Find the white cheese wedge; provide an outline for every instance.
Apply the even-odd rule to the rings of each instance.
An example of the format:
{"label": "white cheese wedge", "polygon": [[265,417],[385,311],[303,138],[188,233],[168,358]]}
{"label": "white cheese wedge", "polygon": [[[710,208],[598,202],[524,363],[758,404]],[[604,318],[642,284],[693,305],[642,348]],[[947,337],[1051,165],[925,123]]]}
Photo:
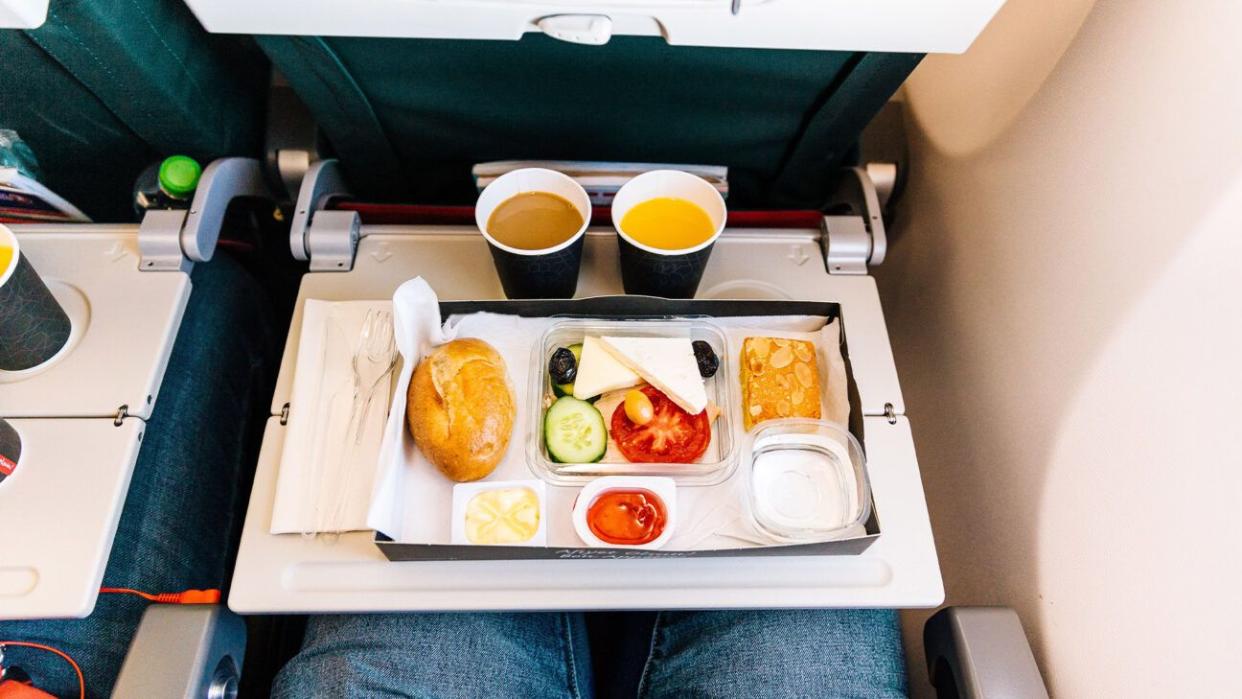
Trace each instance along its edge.
{"label": "white cheese wedge", "polygon": [[691,341],[687,338],[615,337],[604,336],[600,338],[603,345],[616,359],[666,395],[677,405],[691,414],[702,412],[707,406],[707,397],[704,382],[699,372]]}
{"label": "white cheese wedge", "polygon": [[642,380],[639,375],[629,369],[603,348],[598,337],[589,336],[584,338],[581,356],[579,360],[577,373],[574,383],[573,396],[580,400],[585,400],[607,392],[638,385]]}

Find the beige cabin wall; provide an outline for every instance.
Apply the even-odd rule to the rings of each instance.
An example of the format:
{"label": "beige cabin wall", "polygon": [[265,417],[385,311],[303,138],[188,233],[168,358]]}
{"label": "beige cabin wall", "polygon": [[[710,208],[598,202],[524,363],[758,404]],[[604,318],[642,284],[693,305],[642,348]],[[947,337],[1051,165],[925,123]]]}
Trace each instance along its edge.
{"label": "beige cabin wall", "polygon": [[[1242,4],[1226,0],[1061,2],[1010,0],[972,49],[962,56],[930,57],[911,79],[903,96],[912,151],[911,181],[892,226],[898,240],[877,272],[916,440],[949,604],[1004,604],[1017,608],[1054,697],[1237,696],[1242,689],[1234,658],[1242,629],[1242,268]],[[921,646],[922,611],[905,616],[913,693],[928,696]]]}

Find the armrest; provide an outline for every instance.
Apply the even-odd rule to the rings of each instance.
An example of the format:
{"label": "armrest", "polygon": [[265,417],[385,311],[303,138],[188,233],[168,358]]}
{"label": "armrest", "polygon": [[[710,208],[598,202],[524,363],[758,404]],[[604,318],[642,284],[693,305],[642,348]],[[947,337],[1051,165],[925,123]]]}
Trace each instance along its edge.
{"label": "armrest", "polygon": [[150,697],[197,699],[235,699],[244,655],[246,636],[245,625],[241,618],[219,605],[184,606],[152,605],[146,611],[121,669],[112,696],[116,699],[144,699]]}
{"label": "armrest", "polygon": [[1046,699],[1048,695],[1018,616],[1012,609],[1005,607],[949,607],[939,611],[928,620],[924,629],[924,645],[931,681],[941,699],[961,697],[965,699],[1016,698]]}

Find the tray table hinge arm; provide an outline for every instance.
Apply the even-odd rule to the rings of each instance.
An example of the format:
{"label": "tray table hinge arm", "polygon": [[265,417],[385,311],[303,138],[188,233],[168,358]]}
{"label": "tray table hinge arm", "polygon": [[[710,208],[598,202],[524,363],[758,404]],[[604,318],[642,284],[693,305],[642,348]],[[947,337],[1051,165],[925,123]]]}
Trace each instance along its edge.
{"label": "tray table hinge arm", "polygon": [[841,181],[831,200],[830,210],[843,212],[824,215],[822,222],[822,239],[828,274],[841,275],[866,275],[869,266],[882,264],[887,252],[887,236],[878,192],[866,169],[858,167],[848,167],[841,170]]}
{"label": "tray table hinge arm", "polygon": [[212,161],[203,172],[189,210],[153,210],[146,212],[140,225],[138,235],[141,271],[178,271],[190,273],[194,262],[206,262],[212,258],[229,205],[238,197],[271,197],[263,177],[259,161],[251,158],[223,158]]}
{"label": "tray table hinge arm", "polygon": [[310,260],[310,271],[350,271],[353,267],[360,231],[360,218],[356,212],[324,210],[327,204],[334,197],[346,196],[350,193],[338,161],[334,159],[326,159],[312,164],[303,177],[290,230],[290,248],[292,256],[299,260]]}

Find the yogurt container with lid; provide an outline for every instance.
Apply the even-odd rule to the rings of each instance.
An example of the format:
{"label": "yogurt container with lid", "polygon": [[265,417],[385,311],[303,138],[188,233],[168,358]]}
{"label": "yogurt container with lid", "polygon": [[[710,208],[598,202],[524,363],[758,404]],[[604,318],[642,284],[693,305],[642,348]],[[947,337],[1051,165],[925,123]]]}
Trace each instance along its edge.
{"label": "yogurt container with lid", "polygon": [[830,422],[811,419],[778,419],[761,423],[750,433],[745,461],[748,466],[748,507],[752,521],[758,531],[779,543],[806,543],[836,539],[864,524],[870,515],[871,498],[862,447],[850,433]]}

